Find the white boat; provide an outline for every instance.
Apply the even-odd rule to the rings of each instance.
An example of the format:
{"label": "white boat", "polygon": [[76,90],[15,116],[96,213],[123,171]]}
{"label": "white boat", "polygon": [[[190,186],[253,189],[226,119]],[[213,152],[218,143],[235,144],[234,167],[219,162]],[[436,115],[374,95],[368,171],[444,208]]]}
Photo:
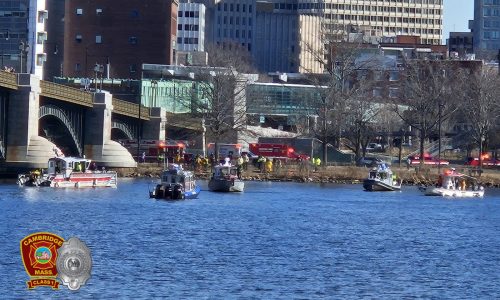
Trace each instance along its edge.
{"label": "white boat", "polygon": [[196,185],[193,172],[183,170],[181,166],[176,164],[170,164],[167,170],[164,170],[161,175],[161,182],[157,184],[154,190],[149,192],[150,198],[172,200],[192,199],[197,198],[201,190],[200,186]]}
{"label": "white boat", "polygon": [[384,164],[382,164],[370,170],[368,178],[363,181],[363,186],[365,190],[370,191],[397,191],[401,189],[401,179],[396,179],[391,169]]}
{"label": "white boat", "polygon": [[440,176],[438,182],[435,187],[430,186],[420,188],[423,193],[427,196],[461,197],[484,197],[484,187],[480,186],[475,178],[459,173],[458,173],[453,170],[447,170],[442,174]]}
{"label": "white boat", "polygon": [[208,185],[209,191],[224,192],[243,192],[244,188],[244,181],[238,178],[238,171],[237,167],[227,163],[226,164],[217,166],[214,167],[214,171]]}
{"label": "white boat", "polygon": [[17,182],[19,186],[44,186],[58,188],[72,188],[95,187],[117,187],[117,173],[114,171],[97,171],[95,165],[90,159],[75,157],[55,157],[48,160],[48,168],[44,172],[36,170],[27,174],[19,174]]}

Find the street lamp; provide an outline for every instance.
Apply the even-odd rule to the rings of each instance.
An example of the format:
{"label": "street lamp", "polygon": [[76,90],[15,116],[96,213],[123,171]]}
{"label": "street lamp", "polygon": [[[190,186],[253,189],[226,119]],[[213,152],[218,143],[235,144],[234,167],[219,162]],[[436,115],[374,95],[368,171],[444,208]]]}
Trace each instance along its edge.
{"label": "street lamp", "polygon": [[156,80],[152,80],[151,83],[151,96],[150,107],[158,107],[157,102],[157,97],[158,81]]}
{"label": "street lamp", "polygon": [[[23,73],[23,56],[29,52],[29,45],[26,43],[22,41],[19,43],[20,57],[20,73]],[[27,66],[27,62],[26,60],[26,64]]]}
{"label": "street lamp", "polygon": [[95,77],[95,89],[96,93],[98,91],[97,86],[98,73],[100,74],[101,82],[100,90],[101,89],[102,91],[102,75],[104,71],[104,66],[101,64],[96,63],[94,67]]}

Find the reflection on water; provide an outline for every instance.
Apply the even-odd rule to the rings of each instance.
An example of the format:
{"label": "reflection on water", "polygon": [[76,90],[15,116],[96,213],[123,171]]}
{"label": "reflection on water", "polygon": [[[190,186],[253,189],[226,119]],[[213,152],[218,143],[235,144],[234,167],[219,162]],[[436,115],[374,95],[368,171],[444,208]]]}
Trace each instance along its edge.
{"label": "reflection on water", "polygon": [[0,262],[3,272],[0,283],[7,291],[3,298],[52,298],[55,293],[69,297],[73,295],[64,287],[58,292],[43,288],[28,292],[24,283],[28,280],[19,253],[19,241],[28,234],[39,231],[49,231],[66,238],[77,236],[91,248],[94,263],[91,280],[78,292],[78,298],[90,299],[99,298],[174,298],[219,299],[226,298],[307,299],[363,297],[370,298],[494,298],[500,294],[500,273],[497,268],[500,257],[500,192],[488,189],[486,198],[453,200],[434,197],[422,197],[413,186],[396,193],[367,193],[358,185],[324,185],[288,183],[248,182],[245,193],[219,194],[206,191],[206,182],[199,199],[173,202],[156,201],[148,198],[148,180],[121,179],[117,189],[79,189],[19,188],[13,183],[0,183],[1,227]]}

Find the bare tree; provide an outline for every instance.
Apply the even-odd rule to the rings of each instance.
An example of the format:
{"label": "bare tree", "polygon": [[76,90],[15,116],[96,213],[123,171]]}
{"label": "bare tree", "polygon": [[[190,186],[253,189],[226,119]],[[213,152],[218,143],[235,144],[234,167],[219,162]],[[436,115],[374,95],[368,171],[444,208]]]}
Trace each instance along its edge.
{"label": "bare tree", "polygon": [[[324,66],[325,76],[311,76],[311,82],[318,87],[321,97],[309,99],[316,102],[308,106],[316,108],[317,122],[318,126],[313,129],[313,135],[323,143],[323,160],[327,162],[327,143],[333,143],[340,148],[342,137],[347,138],[346,146],[352,150],[359,158],[363,142],[368,135],[370,118],[377,114],[372,111],[366,112],[374,109],[372,93],[373,85],[373,77],[369,75],[373,69],[379,69],[378,52],[366,51],[365,45],[359,42],[333,42],[325,41],[326,48],[319,51],[311,47],[305,48],[312,53],[315,60]],[[341,135],[343,131],[347,136]]]}
{"label": "bare tree", "polygon": [[499,103],[500,91],[500,78],[497,70],[489,68],[483,68],[482,70],[474,72],[461,72],[460,81],[460,91],[464,101],[464,105],[462,105],[460,110],[468,124],[470,129],[470,135],[479,149],[479,168],[482,168],[482,154],[485,142],[488,136],[497,126],[497,121],[500,116],[500,107]]}
{"label": "bare tree", "polygon": [[423,165],[425,148],[425,141],[436,127],[438,123],[447,119],[459,108],[451,102],[451,91],[450,87],[455,80],[451,67],[446,62],[442,62],[426,60],[412,60],[405,62],[400,83],[400,97],[394,100],[396,112],[403,121],[419,131],[420,149],[420,164]]}
{"label": "bare tree", "polygon": [[193,99],[191,102],[191,112],[194,117],[202,119],[215,144],[215,157],[218,158],[219,154],[218,144],[225,138],[232,138],[236,136],[240,130],[244,129],[246,125],[246,86],[248,82],[255,79],[253,76],[246,75],[240,72],[248,72],[253,70],[250,64],[248,52],[233,44],[229,44],[224,47],[212,45],[208,47],[210,54],[209,67],[200,68],[197,71],[197,78],[201,94],[201,99]]}

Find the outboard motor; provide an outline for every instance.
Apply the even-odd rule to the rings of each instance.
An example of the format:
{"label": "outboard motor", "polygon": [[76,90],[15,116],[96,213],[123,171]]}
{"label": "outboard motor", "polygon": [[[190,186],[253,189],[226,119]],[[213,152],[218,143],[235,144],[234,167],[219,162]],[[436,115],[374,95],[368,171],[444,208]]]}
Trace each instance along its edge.
{"label": "outboard motor", "polygon": [[155,192],[155,197],[156,199],[160,199],[164,197],[164,190],[162,185],[158,184],[156,187]]}
{"label": "outboard motor", "polygon": [[173,189],[171,185],[167,185],[166,187],[165,185],[165,197],[163,198],[168,199],[174,199],[173,196]]}
{"label": "outboard motor", "polygon": [[175,185],[173,191],[173,199],[183,199],[184,193],[183,195],[182,186],[180,185]]}

